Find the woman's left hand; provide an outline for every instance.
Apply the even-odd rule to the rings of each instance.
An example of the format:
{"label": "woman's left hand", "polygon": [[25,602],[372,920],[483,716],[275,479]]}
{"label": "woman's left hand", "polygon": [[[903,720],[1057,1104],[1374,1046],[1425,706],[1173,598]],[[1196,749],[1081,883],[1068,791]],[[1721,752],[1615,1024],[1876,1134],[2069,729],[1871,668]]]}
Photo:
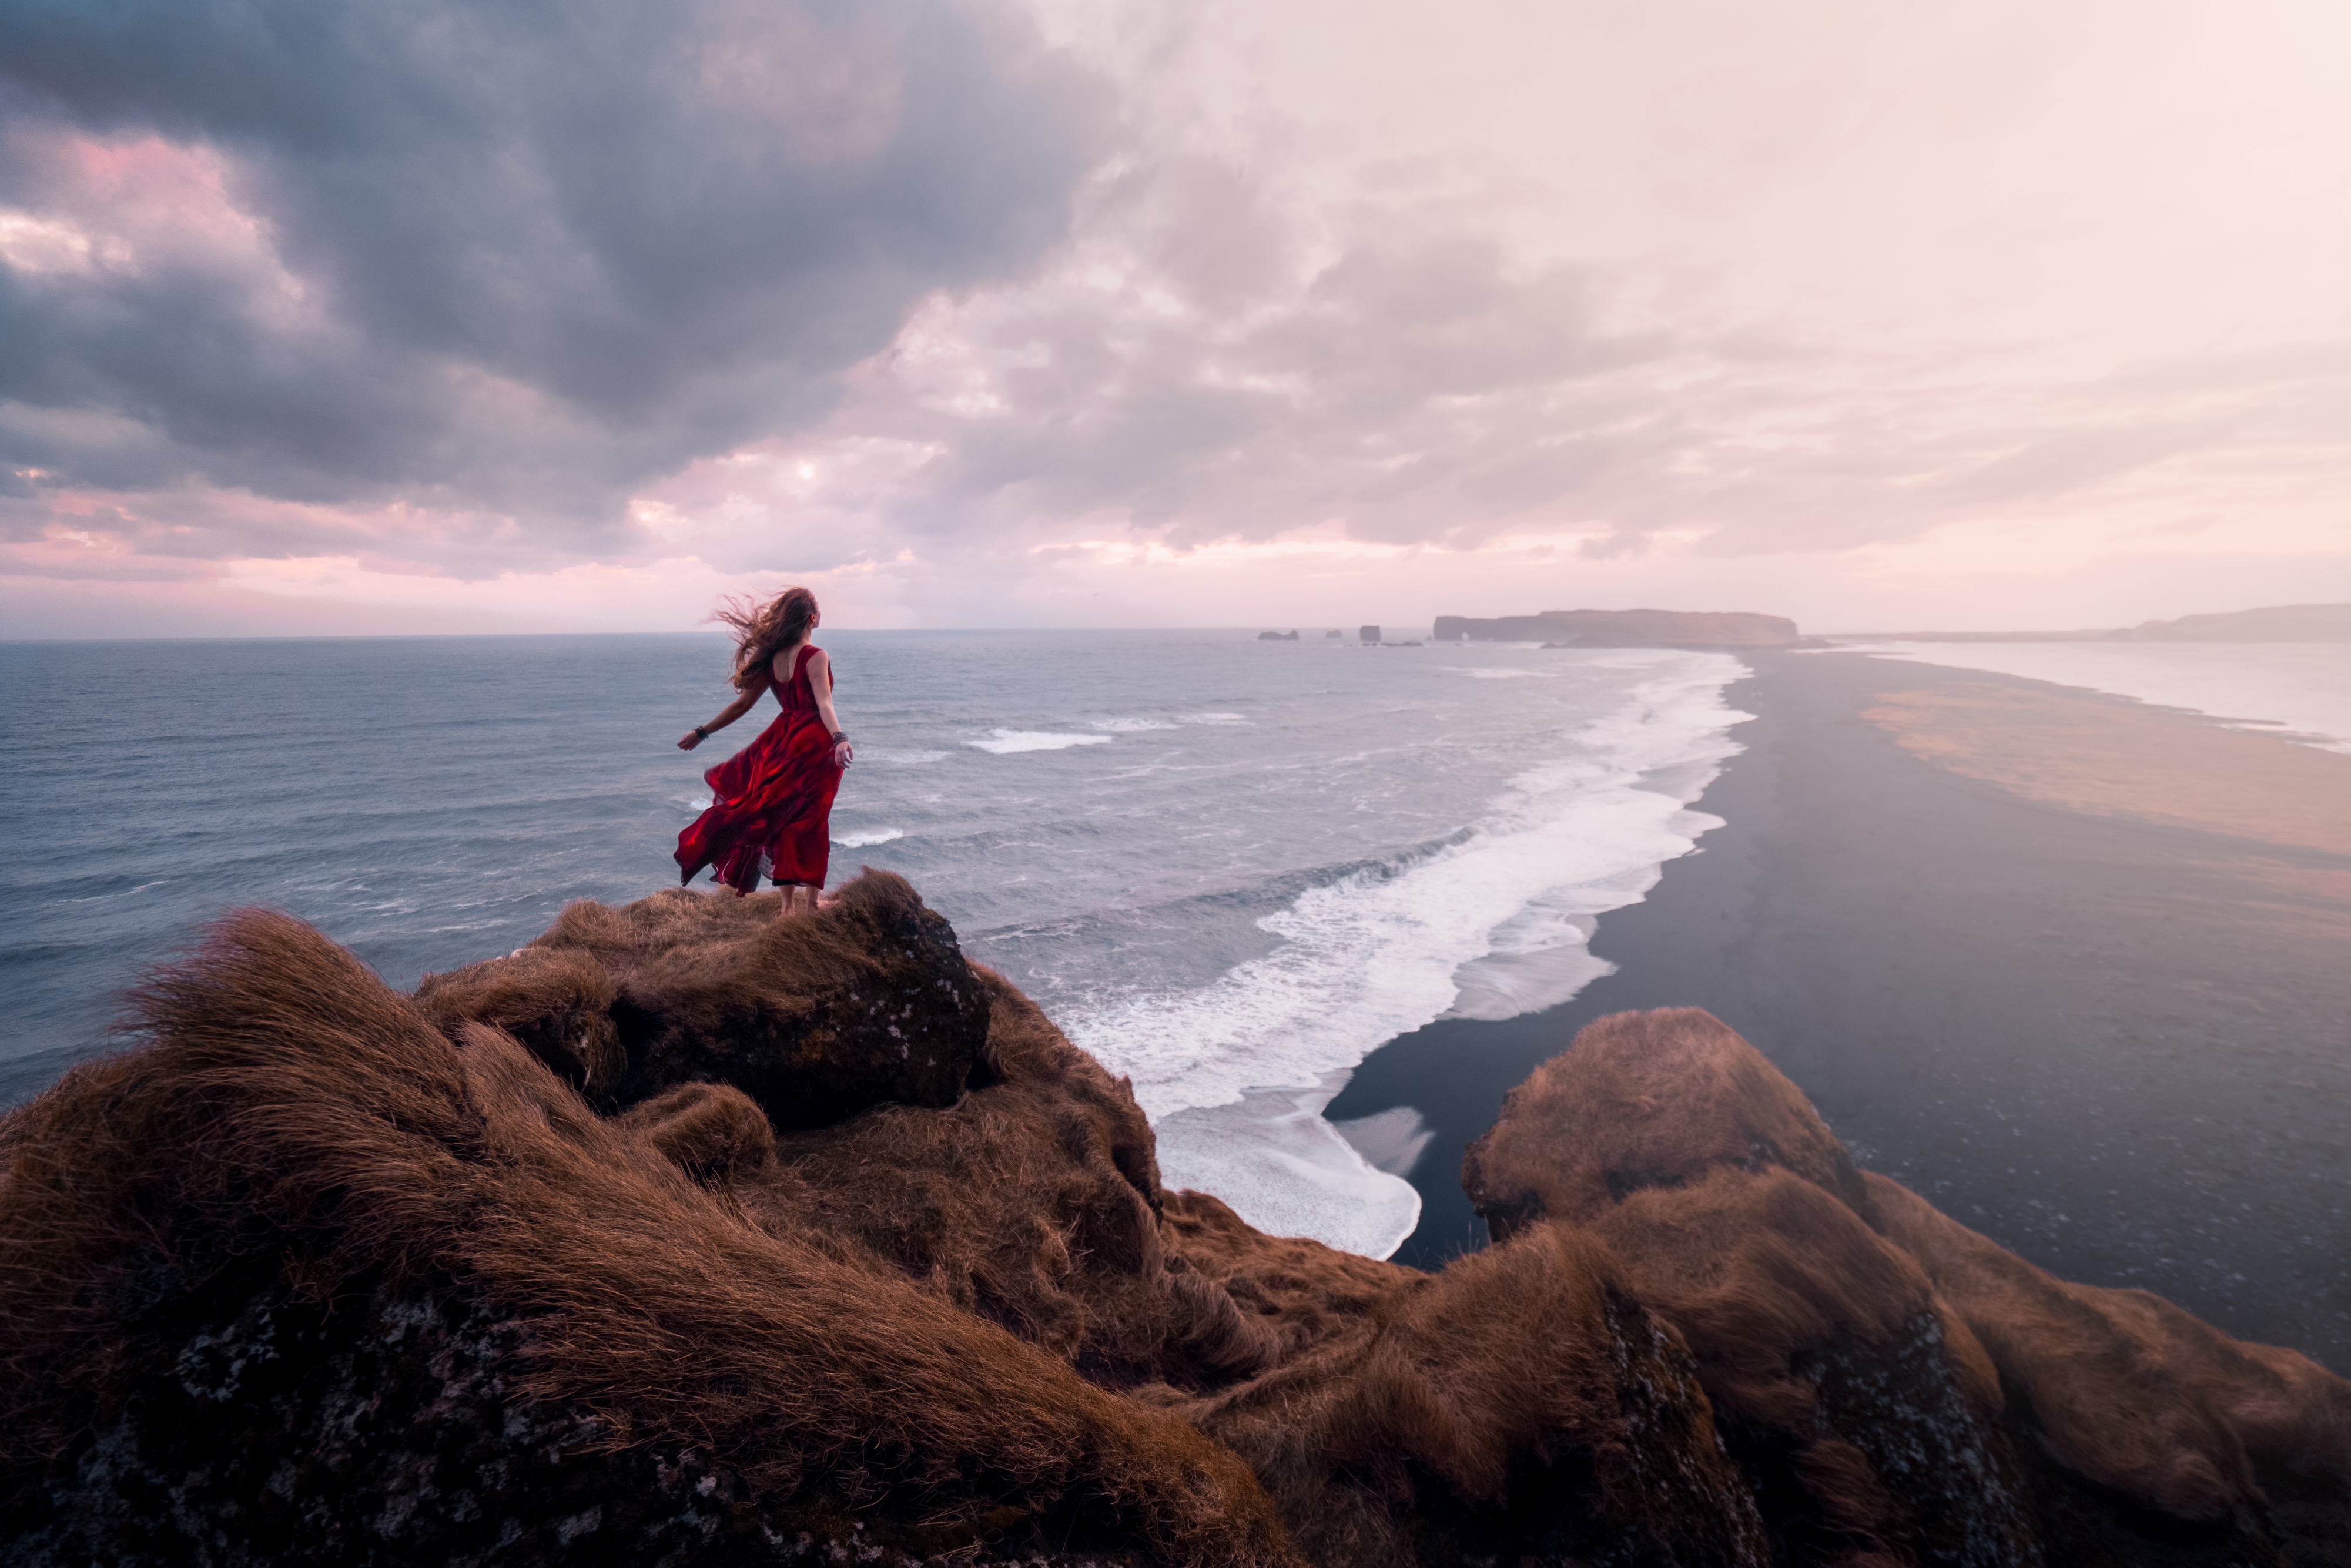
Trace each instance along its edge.
{"label": "woman's left hand", "polygon": [[688,731],[677,743],[679,748],[690,751],[695,748],[704,737],[697,731]]}
{"label": "woman's left hand", "polygon": [[833,759],[837,768],[845,769],[853,760],[853,747],[850,741],[844,739],[835,742],[833,748]]}

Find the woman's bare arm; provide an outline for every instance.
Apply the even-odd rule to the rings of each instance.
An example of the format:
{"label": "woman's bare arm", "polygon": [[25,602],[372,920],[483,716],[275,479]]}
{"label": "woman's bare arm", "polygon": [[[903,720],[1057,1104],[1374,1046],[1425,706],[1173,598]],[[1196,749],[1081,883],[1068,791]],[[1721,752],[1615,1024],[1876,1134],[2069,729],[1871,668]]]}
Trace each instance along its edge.
{"label": "woman's bare arm", "polygon": [[768,689],[769,678],[763,673],[759,681],[749,689],[741,693],[708,723],[686,733],[677,743],[680,749],[692,750],[709,734],[726,727],[747,712]]}
{"label": "woman's bare arm", "polygon": [[853,749],[845,737],[833,703],[829,655],[822,649],[817,649],[809,662],[810,685],[818,715],[830,735],[837,737],[834,747],[834,760],[837,767],[845,768],[853,758]]}

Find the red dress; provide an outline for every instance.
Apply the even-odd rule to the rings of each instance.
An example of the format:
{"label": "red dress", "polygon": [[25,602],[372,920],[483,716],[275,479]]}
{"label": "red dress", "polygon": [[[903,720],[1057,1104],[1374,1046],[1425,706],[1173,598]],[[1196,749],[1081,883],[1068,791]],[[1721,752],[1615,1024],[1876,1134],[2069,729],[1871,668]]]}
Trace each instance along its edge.
{"label": "red dress", "polygon": [[705,773],[714,804],[680,835],[675,854],[684,883],[714,862],[716,880],[747,894],[755,889],[764,868],[777,883],[803,883],[821,889],[826,876],[830,847],[829,815],[842,772],[833,760],[833,741],[817,711],[807,663],[817,650],[811,643],[798,651],[789,680],[771,686],[784,710],[752,744]]}

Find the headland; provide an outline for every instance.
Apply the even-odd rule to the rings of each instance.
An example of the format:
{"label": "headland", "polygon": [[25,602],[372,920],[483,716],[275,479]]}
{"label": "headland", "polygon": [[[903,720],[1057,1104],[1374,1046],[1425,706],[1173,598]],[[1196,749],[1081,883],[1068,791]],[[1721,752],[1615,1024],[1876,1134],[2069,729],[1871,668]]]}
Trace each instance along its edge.
{"label": "headland", "polygon": [[1857,1161],[1788,1076],[1719,1019],[1689,1007],[1616,1015],[1564,1036],[1483,1129],[1462,1174],[1496,1244],[1431,1272],[1256,1231],[1211,1196],[1166,1188],[1136,1100],[1002,977],[963,958],[954,933],[903,878],[868,872],[821,914],[778,921],[776,900],[667,891],[623,907],[577,902],[526,948],[393,992],[347,952],[290,916],[244,911],[138,993],[139,1035],[0,1119],[0,1527],[7,1563],[818,1563],[1439,1568],[1470,1563],[1797,1568],[1912,1563],[2331,1564],[2351,1528],[2351,1386],[2294,1350],[2238,1342],[2156,1295],[2066,1283]]}
{"label": "headland", "polygon": [[1771,648],[1794,646],[1799,641],[1796,622],[1782,617],[1743,612],[1712,612],[1635,609],[1622,611],[1588,610],[1546,611],[1535,614],[1486,619],[1445,615],[1436,617],[1431,635],[1439,643],[1458,641],[1533,642],[1575,647]]}

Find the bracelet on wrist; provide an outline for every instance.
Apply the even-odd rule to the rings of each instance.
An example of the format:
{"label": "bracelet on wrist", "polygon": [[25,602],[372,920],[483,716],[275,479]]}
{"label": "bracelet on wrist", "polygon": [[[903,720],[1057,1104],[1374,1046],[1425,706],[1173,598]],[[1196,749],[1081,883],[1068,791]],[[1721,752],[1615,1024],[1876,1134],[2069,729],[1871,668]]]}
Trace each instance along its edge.
{"label": "bracelet on wrist", "polygon": [[694,731],[698,740],[705,740],[708,738],[709,732],[705,726],[696,725]]}
{"label": "bracelet on wrist", "polygon": [[844,731],[832,731],[830,737],[836,744],[845,742],[848,738]]}

